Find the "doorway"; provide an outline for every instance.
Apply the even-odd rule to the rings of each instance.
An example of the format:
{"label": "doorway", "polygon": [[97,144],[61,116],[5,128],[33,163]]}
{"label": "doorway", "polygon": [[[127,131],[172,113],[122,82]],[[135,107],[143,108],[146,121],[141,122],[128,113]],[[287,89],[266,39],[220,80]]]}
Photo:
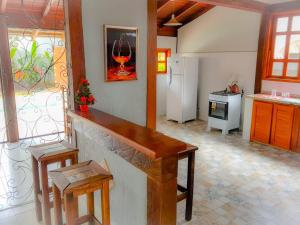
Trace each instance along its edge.
{"label": "doorway", "polygon": [[31,156],[27,146],[62,140],[67,136],[67,128],[66,113],[68,105],[68,98],[69,78],[67,70],[64,23],[64,13],[63,0],[44,0],[38,1],[31,0],[27,1],[8,1],[1,7],[0,16],[0,37],[1,74],[0,97],[0,211],[13,207],[26,204],[33,200],[33,185],[31,171]]}
{"label": "doorway", "polygon": [[12,69],[12,75],[14,83],[14,87],[19,138],[22,139],[51,136],[57,140],[64,131],[64,93],[68,86],[68,79],[66,65],[66,55],[64,35],[64,31],[33,30],[9,29],[9,40],[10,54]]}

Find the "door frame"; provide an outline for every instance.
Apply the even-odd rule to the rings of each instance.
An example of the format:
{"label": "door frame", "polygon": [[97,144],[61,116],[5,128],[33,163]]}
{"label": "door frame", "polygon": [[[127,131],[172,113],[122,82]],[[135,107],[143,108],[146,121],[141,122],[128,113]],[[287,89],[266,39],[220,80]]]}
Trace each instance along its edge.
{"label": "door frame", "polygon": [[12,75],[12,70],[9,44],[8,29],[5,16],[0,14],[0,50],[1,48],[0,55],[0,64],[1,66],[0,71],[0,75],[1,87],[3,99],[4,114],[6,126],[5,126],[7,138],[7,142],[13,143],[19,141],[19,135],[17,115],[16,108],[16,103],[14,87],[14,83]]}

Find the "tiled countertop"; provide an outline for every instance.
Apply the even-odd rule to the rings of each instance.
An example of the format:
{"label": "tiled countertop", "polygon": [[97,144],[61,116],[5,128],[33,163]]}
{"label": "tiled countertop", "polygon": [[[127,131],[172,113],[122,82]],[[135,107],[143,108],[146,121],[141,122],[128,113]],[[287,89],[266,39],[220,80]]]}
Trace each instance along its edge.
{"label": "tiled countertop", "polygon": [[292,105],[300,106],[300,98],[294,98],[290,97],[290,98],[278,96],[275,97],[271,95],[265,94],[255,94],[251,95],[249,95],[245,96],[248,98],[252,98],[256,100],[272,102],[277,103]]}

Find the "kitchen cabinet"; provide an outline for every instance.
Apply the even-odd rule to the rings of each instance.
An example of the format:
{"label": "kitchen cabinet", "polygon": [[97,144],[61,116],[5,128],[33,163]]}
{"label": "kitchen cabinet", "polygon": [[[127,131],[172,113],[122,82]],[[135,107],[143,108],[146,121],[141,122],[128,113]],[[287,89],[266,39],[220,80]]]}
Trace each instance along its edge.
{"label": "kitchen cabinet", "polygon": [[295,108],[294,117],[294,122],[292,134],[292,138],[291,147],[292,151],[300,153],[300,107],[296,107],[298,108]]}
{"label": "kitchen cabinet", "polygon": [[266,102],[254,101],[252,119],[251,140],[252,141],[257,141],[262,143],[269,144],[270,140],[272,121],[273,107],[273,103]]}
{"label": "kitchen cabinet", "polygon": [[290,149],[291,145],[292,132],[293,128],[294,114],[294,106],[277,104],[274,104],[273,111],[272,125],[271,136],[271,145],[285,149]]}

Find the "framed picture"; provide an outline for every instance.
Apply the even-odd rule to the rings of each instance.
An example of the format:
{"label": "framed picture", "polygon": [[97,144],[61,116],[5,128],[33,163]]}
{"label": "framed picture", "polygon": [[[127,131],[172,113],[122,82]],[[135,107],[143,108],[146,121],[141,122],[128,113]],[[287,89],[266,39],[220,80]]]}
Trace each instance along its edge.
{"label": "framed picture", "polygon": [[105,45],[105,79],[107,82],[120,81],[124,81],[137,80],[137,69],[136,56],[138,49],[138,28],[116,26],[104,25]]}

